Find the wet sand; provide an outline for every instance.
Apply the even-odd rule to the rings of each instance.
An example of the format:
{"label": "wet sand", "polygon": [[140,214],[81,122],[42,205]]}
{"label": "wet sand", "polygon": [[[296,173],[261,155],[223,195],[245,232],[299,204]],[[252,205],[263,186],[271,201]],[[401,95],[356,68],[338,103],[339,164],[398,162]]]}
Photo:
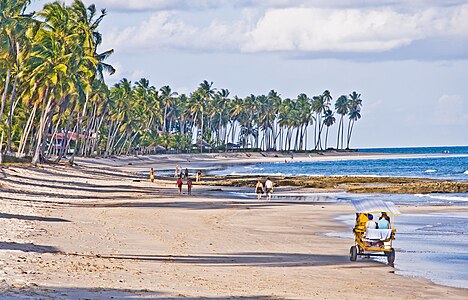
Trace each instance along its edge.
{"label": "wet sand", "polygon": [[[386,297],[405,299],[423,298],[430,299],[467,299],[468,290],[440,286],[423,279],[402,277],[394,274],[394,269],[384,264],[366,260],[350,262],[348,258],[350,240],[324,236],[323,233],[349,230],[333,218],[340,214],[353,214],[352,206],[294,201],[259,202],[254,199],[234,199],[213,186],[195,185],[193,195],[178,195],[175,183],[160,177],[154,184],[140,175],[141,170],[153,167],[157,170],[171,169],[175,163],[185,161],[183,156],[166,156],[167,160],[147,157],[139,158],[81,160],[73,167],[50,165],[43,167],[12,166],[0,169],[1,224],[2,238],[0,245],[0,291],[3,298],[55,298],[59,299],[82,298],[98,299],[103,298],[130,299],[139,298],[174,299],[202,297],[206,299],[234,298],[257,299],[372,299],[385,292]],[[402,212],[467,211],[466,207],[409,207],[401,207]],[[193,167],[226,164],[225,158],[200,158],[195,163],[191,156]],[[222,187],[223,190],[246,190],[247,188]],[[231,158],[231,163],[239,158]]]}

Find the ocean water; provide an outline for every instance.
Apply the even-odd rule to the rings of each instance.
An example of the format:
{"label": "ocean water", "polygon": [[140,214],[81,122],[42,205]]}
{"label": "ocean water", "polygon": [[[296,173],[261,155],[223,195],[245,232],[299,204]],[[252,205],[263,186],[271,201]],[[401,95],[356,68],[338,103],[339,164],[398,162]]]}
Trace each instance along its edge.
{"label": "ocean water", "polygon": [[[394,148],[366,149],[358,150],[364,152],[373,152],[411,154],[440,154],[435,156],[412,158],[358,159],[335,161],[303,162],[273,163],[266,163],[251,165],[233,166],[221,171],[217,171],[217,174],[285,175],[296,176],[327,175],[325,176],[342,175],[373,176],[412,177],[452,180],[461,181],[468,181],[468,147],[430,147],[428,148]],[[442,150],[447,152],[442,154]]]}
{"label": "ocean water", "polygon": [[358,149],[359,152],[370,152],[379,153],[402,154],[468,154],[468,146],[439,146],[437,147],[409,147],[387,148],[366,148]]}
{"label": "ocean water", "polygon": [[[397,235],[393,245],[396,250],[395,273],[406,276],[426,278],[438,284],[463,288],[468,288],[468,211],[446,214],[411,214],[395,217]],[[360,149],[359,152],[375,152],[399,154],[429,154],[429,157],[396,159],[357,159],[342,161],[300,162],[286,163],[270,163],[242,166],[235,166],[218,172],[218,174],[293,175],[351,175],[374,176],[417,177],[463,181],[468,181],[468,147],[459,147],[392,148],[370,149]],[[313,193],[305,194],[283,193],[279,187],[273,195],[273,201],[288,203],[294,206],[294,202],[337,203],[351,205],[352,199],[380,199],[386,201],[391,201],[400,206],[413,205],[464,206],[468,205],[468,193],[422,194],[352,194],[344,192],[336,193]],[[327,235],[345,238],[351,247],[353,243],[352,229],[355,215],[339,216],[339,220],[349,225],[349,231],[333,233]],[[256,194],[252,193],[236,193],[235,197],[256,199]],[[372,258],[385,263],[385,258]]]}
{"label": "ocean water", "polygon": [[[405,276],[426,278],[437,284],[462,288],[468,288],[468,211],[446,214],[437,213],[429,214],[406,214],[394,218],[395,226],[397,231],[393,246],[396,250],[395,273]],[[354,216],[340,216],[338,220],[345,223],[349,228],[349,232],[339,232],[326,235],[343,238],[349,240],[350,248],[353,244],[352,229],[354,225]],[[386,263],[386,259],[378,257],[372,259]]]}
{"label": "ocean water", "polygon": [[[405,214],[392,217],[397,231],[393,246],[396,250],[395,273],[405,276],[426,278],[437,284],[468,289],[468,212],[457,212],[453,213]],[[276,204],[293,205],[308,202],[333,205],[335,203],[352,206],[351,200],[380,199],[384,201],[391,201],[399,206],[412,205],[418,206],[437,205],[442,207],[455,205],[460,206],[468,205],[468,194],[430,194],[426,195],[398,194],[352,194],[344,192],[330,193],[308,193],[300,194],[288,192],[283,192],[278,187],[273,195],[272,199]],[[336,217],[337,221],[342,222],[348,227],[348,231],[325,234],[329,236],[343,238],[343,243],[348,243],[350,248],[354,243],[354,237],[352,231],[356,216],[352,213]],[[237,199],[241,198],[256,200],[256,194],[252,192],[247,193],[233,192],[232,196]],[[386,258],[380,257],[372,257],[372,259],[387,264]],[[344,256],[349,254],[343,252]],[[359,258],[357,263],[359,267]]]}
{"label": "ocean water", "polygon": [[[351,205],[351,200],[370,200],[377,199],[392,202],[400,206],[408,205],[415,206],[425,206],[429,205],[440,206],[468,206],[468,193],[444,193],[422,194],[356,194],[344,192],[320,193],[292,193],[282,192],[281,188],[277,188],[272,196],[272,200],[289,202],[293,201],[302,202],[329,203],[347,204]],[[258,197],[252,189],[252,192],[231,192],[230,195],[234,198],[255,199]],[[468,229],[468,222],[462,225]]]}

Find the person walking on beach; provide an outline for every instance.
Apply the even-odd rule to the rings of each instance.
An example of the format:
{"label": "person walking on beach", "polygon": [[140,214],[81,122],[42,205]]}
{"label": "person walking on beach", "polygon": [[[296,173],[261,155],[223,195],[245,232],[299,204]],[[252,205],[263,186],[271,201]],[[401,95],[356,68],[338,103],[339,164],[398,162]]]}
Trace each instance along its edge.
{"label": "person walking on beach", "polygon": [[154,182],[154,170],[152,167],[150,170],[150,181],[153,182]]}
{"label": "person walking on beach", "polygon": [[192,193],[192,186],[193,182],[192,184],[192,179],[188,177],[187,179],[187,183],[188,193],[190,196]]}
{"label": "person walking on beach", "polygon": [[196,174],[196,182],[200,182],[201,180],[201,172],[199,169],[198,172]]}
{"label": "person walking on beach", "polygon": [[179,167],[180,166],[176,165],[175,170],[175,176],[173,177],[178,177],[179,175]]}
{"label": "person walking on beach", "polygon": [[263,192],[263,185],[260,180],[261,179],[259,179],[256,185],[256,191],[258,198],[258,200],[261,200]]}
{"label": "person walking on beach", "polygon": [[182,178],[184,178],[184,172],[182,166],[180,166],[179,173],[179,175],[178,176]]}
{"label": "person walking on beach", "polygon": [[271,200],[271,195],[273,192],[273,184],[269,177],[267,177],[267,179],[265,183],[266,195],[266,200]]}
{"label": "person walking on beach", "polygon": [[188,168],[185,168],[185,178],[188,178],[189,174]]}
{"label": "person walking on beach", "polygon": [[181,177],[179,177],[177,183],[178,190],[179,194],[182,194],[182,188],[183,182]]}

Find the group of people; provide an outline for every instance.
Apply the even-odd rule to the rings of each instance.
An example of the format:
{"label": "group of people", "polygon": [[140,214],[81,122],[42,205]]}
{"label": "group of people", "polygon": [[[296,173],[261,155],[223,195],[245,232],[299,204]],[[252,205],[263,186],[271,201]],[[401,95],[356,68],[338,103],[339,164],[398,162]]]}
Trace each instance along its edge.
{"label": "group of people", "polygon": [[[179,194],[182,194],[182,188],[184,183],[183,180],[184,179],[186,180],[187,190],[187,194],[191,195],[192,193],[193,182],[191,178],[189,176],[189,172],[187,167],[183,172],[183,169],[177,165],[175,174],[178,179],[177,181],[177,185]],[[153,168],[150,168],[149,177],[151,182],[154,182],[155,178],[155,173]],[[201,171],[196,172],[196,181],[199,182],[201,177]]]}
{"label": "group of people", "polygon": [[258,181],[255,188],[258,198],[258,200],[261,200],[265,188],[266,197],[266,200],[271,200],[271,195],[273,192],[273,183],[268,176],[267,179],[264,184],[262,183],[260,179]]}
{"label": "group of people", "polygon": [[[193,183],[191,178],[190,177],[186,177],[187,190],[187,194],[190,195],[192,194],[192,189]],[[183,180],[182,176],[180,176],[177,181],[177,185],[179,194],[182,194]]]}
{"label": "group of people", "polygon": [[[188,168],[185,168],[185,171],[181,166],[177,165],[176,164],[174,177],[179,178],[187,178],[189,177],[189,173]],[[202,181],[201,180],[201,174],[202,174],[200,170],[198,170],[195,175],[196,182]]]}
{"label": "group of people", "polygon": [[183,169],[180,165],[180,168],[178,164],[177,166],[176,164],[174,177],[184,178],[188,178],[189,174],[188,168]]}
{"label": "group of people", "polygon": [[390,222],[390,218],[387,214],[386,212],[381,212],[381,214],[378,221],[375,221],[373,215],[369,213],[370,214],[366,214],[364,213],[358,214],[357,222],[359,226],[362,226],[366,228],[364,229],[390,229],[391,227]]}

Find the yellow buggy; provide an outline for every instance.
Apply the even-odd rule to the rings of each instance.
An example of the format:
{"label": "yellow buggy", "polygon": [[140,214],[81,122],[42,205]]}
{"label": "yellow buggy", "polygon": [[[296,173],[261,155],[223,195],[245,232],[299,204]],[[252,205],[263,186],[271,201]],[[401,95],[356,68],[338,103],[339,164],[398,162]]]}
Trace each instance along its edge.
{"label": "yellow buggy", "polygon": [[[353,200],[352,202],[356,211],[356,222],[353,231],[355,239],[355,245],[350,248],[350,261],[356,261],[358,256],[363,256],[367,257],[374,256],[386,256],[389,265],[392,267],[395,259],[395,250],[391,244],[395,237],[396,230],[394,224],[394,217],[401,214],[393,202],[385,202],[381,200]],[[377,222],[373,221],[373,214],[377,215],[380,214],[380,219],[385,218],[389,223],[384,222],[384,228],[378,228]]]}

